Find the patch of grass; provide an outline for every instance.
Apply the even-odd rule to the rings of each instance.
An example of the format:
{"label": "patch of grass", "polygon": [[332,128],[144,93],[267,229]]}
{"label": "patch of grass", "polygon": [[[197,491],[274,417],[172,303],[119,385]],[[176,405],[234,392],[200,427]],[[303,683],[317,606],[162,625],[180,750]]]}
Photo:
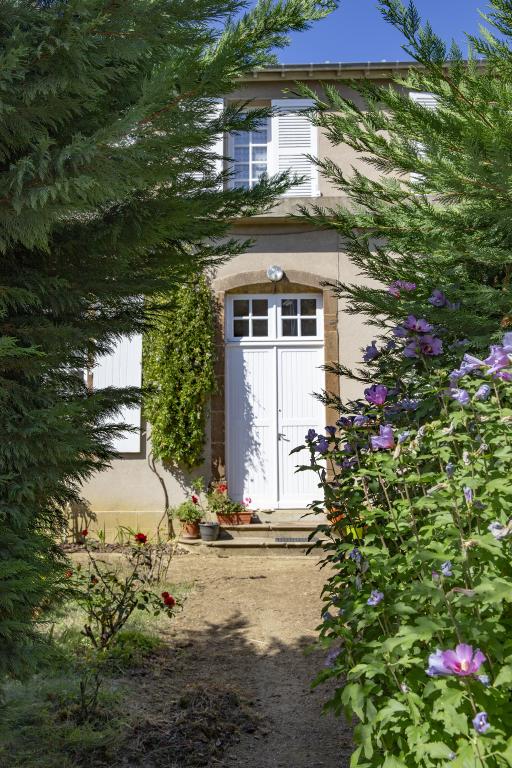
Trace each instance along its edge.
{"label": "patch of grass", "polygon": [[163,642],[160,638],[153,636],[134,630],[127,630],[119,633],[116,638],[109,652],[109,660],[114,668],[118,670],[127,669],[142,665],[145,660],[153,653],[163,646]]}
{"label": "patch of grass", "polygon": [[4,688],[5,698],[0,709],[0,765],[15,768],[102,768],[110,763],[122,740],[125,728],[121,715],[122,694],[106,687],[100,695],[100,704],[97,719],[78,725],[75,716],[78,681],[76,677],[67,675],[47,680],[40,676],[33,679],[28,684],[12,683]]}

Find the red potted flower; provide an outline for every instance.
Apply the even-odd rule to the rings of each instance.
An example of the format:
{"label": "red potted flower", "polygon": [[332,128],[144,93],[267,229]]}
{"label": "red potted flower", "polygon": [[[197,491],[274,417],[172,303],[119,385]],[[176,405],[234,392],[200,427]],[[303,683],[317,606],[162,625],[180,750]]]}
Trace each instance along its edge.
{"label": "red potted flower", "polygon": [[252,511],[248,508],[252,500],[247,496],[242,503],[234,501],[228,496],[228,487],[225,482],[221,482],[213,487],[211,491],[208,495],[208,506],[210,511],[217,516],[218,524],[228,526],[250,524],[252,521]]}
{"label": "red potted flower", "polygon": [[201,507],[199,497],[194,493],[190,499],[169,511],[172,516],[180,521],[182,525],[182,530],[184,538],[197,539],[200,535],[199,524],[203,516],[203,511]]}

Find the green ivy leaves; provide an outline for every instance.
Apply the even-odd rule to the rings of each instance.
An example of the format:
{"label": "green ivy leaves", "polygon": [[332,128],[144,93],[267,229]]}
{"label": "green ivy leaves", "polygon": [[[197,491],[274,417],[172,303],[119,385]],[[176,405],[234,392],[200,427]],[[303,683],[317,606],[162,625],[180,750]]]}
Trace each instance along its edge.
{"label": "green ivy leaves", "polygon": [[143,377],[145,390],[144,413],[151,425],[151,442],[154,456],[162,461],[191,468],[199,465],[202,461],[205,438],[205,429],[210,397],[215,390],[214,364],[215,360],[215,313],[214,300],[206,276],[198,274],[170,295],[161,297],[161,304],[166,306],[158,315],[153,326],[144,338]]}

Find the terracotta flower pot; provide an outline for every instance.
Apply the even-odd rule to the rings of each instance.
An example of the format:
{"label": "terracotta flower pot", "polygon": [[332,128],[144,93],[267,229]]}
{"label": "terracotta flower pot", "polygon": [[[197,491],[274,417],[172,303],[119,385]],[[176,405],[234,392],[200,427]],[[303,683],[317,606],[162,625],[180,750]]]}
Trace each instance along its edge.
{"label": "terracotta flower pot", "polygon": [[182,529],[184,537],[192,539],[196,539],[200,537],[199,522],[184,522],[182,525]]}
{"label": "terracotta flower pot", "polygon": [[217,519],[220,525],[230,526],[235,525],[246,525],[252,523],[252,517],[253,513],[250,511],[243,512],[239,512],[235,514],[229,515],[217,513]]}

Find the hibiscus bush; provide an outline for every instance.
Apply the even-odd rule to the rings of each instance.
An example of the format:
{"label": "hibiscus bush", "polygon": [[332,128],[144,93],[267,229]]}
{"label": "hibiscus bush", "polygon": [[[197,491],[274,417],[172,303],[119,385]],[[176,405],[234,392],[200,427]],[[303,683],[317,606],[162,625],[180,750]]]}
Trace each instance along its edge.
{"label": "hibiscus bush", "polygon": [[[339,681],[328,707],[357,719],[352,766],[429,766],[450,764],[456,767],[512,765],[512,457],[512,334],[508,334],[483,360],[465,353],[461,365],[451,372],[445,365],[460,347],[425,319],[409,316],[380,349],[374,341],[365,356],[381,373],[409,365],[394,385],[375,383],[323,436],[310,431],[305,439],[312,460],[308,469],[318,473],[325,498],[315,509],[328,508],[331,525],[326,525],[325,563],[331,574],[324,591],[325,605],[319,634],[328,654],[318,682],[333,679]],[[431,295],[430,307],[446,307],[446,300]],[[411,397],[416,381],[420,397]]]}

